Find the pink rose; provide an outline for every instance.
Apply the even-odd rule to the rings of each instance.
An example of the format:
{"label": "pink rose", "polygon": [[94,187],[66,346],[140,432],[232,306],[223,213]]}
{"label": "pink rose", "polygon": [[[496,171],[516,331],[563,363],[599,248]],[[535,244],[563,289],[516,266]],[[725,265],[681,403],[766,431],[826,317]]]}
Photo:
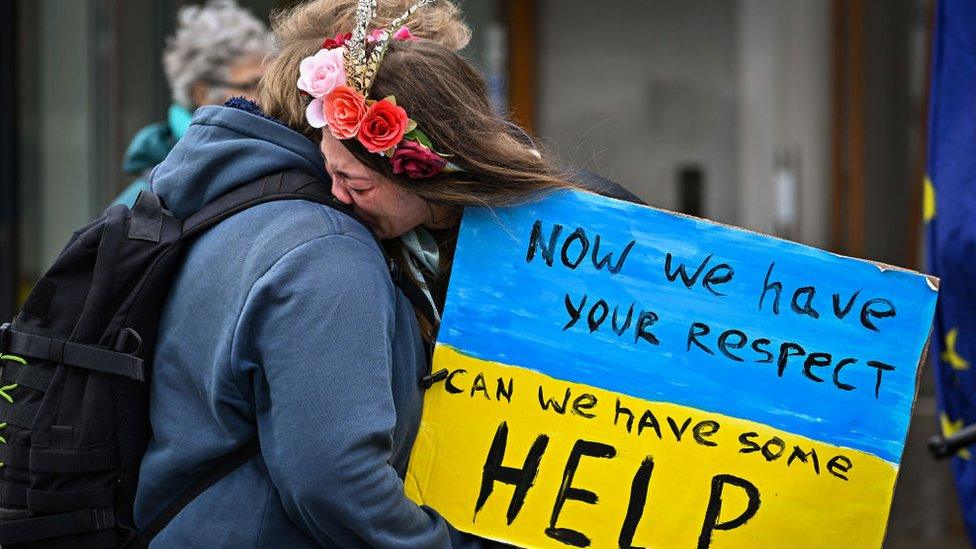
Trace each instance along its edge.
{"label": "pink rose", "polygon": [[360,129],[360,125],[367,113],[367,108],[364,97],[353,88],[344,85],[336,88],[323,100],[323,112],[331,133],[338,139],[348,139],[356,136]]}
{"label": "pink rose", "polygon": [[408,118],[405,110],[389,98],[372,103],[361,122],[357,136],[358,139],[369,152],[376,153],[386,151],[397,145],[402,139],[408,123]]}
{"label": "pink rose", "polygon": [[367,36],[367,43],[374,43],[382,39],[386,32],[385,29],[378,28],[371,31]]}
{"label": "pink rose", "polygon": [[[411,35],[408,27],[403,26],[394,33],[391,38],[398,41],[411,41],[417,39]],[[373,29],[367,36],[367,43],[372,44],[377,42],[383,38],[388,32],[384,29]]]}
{"label": "pink rose", "polygon": [[306,108],[306,118],[310,125],[315,128],[321,128],[327,125],[327,122],[324,113],[324,103],[322,99],[313,99]]}
{"label": "pink rose", "polygon": [[403,26],[393,34],[393,39],[400,41],[411,41],[416,39],[411,34],[407,26]]}
{"label": "pink rose", "polygon": [[447,164],[446,160],[426,147],[415,141],[404,140],[397,148],[391,159],[393,174],[406,174],[409,178],[414,179],[430,177],[439,174]]}
{"label": "pink rose", "polygon": [[344,67],[343,52],[342,48],[326,50],[320,50],[313,56],[304,58],[300,64],[300,76],[297,84],[298,88],[308,93],[315,99],[320,99],[329,94],[333,89],[346,83],[346,72]]}

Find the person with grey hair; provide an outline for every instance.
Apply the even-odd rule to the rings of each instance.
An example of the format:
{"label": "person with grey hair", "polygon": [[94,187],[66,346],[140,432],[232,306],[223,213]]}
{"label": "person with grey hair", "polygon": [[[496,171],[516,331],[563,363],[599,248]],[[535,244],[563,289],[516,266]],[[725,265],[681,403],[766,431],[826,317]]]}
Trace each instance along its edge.
{"label": "person with grey hair", "polygon": [[117,197],[113,204],[133,205],[140,191],[149,189],[147,174],[152,168],[163,160],[186,131],[196,107],[222,103],[235,96],[253,97],[264,70],[264,60],[272,51],[272,37],[264,23],[232,0],[211,0],[202,6],[188,6],[180,9],[177,16],[177,30],[168,38],[163,56],[163,66],[172,94],[173,102],[169,109],[167,120],[152,124],[140,130],[129,145],[123,160],[124,172],[140,176]]}

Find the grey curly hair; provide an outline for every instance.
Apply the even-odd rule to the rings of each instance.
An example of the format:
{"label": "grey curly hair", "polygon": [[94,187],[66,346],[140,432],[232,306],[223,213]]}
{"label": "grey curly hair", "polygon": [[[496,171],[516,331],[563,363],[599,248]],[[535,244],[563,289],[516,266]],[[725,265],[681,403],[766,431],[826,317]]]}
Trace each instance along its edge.
{"label": "grey curly hair", "polygon": [[255,17],[248,11],[239,7],[235,0],[210,0],[203,6],[189,6],[179,9],[177,30],[167,41],[163,57],[164,70],[175,102],[188,109],[194,108],[191,92],[194,83],[206,78],[224,79],[227,68],[240,58],[249,55],[266,56],[272,52],[272,38],[265,24]]}

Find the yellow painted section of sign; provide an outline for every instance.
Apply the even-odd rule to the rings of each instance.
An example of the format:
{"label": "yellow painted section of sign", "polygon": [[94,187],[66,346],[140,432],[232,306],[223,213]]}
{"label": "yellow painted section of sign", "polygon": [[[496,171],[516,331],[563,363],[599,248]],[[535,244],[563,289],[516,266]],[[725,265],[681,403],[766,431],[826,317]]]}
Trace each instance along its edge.
{"label": "yellow painted section of sign", "polygon": [[[454,375],[429,390],[405,485],[408,495],[418,503],[430,505],[460,530],[528,547],[569,547],[553,537],[587,541],[590,547],[619,547],[622,541],[631,546],[660,548],[725,547],[879,547],[882,543],[898,467],[875,456],[860,451],[832,446],[753,422],[668,403],[652,402],[542,375],[534,371],[468,357],[442,344],[435,350],[434,371],[446,368]],[[533,445],[539,446],[539,435],[548,436],[535,475],[510,525],[507,519],[519,474]],[[485,463],[503,422],[507,429],[499,466],[510,469],[504,480]],[[540,405],[540,389],[543,401],[566,402],[563,414]],[[573,448],[589,448],[577,455],[575,471],[567,467]],[[491,487],[479,512],[475,512],[483,484]],[[587,493],[595,494],[596,502],[588,502]],[[486,470],[495,475],[485,483]],[[759,504],[750,514],[750,502]]]}

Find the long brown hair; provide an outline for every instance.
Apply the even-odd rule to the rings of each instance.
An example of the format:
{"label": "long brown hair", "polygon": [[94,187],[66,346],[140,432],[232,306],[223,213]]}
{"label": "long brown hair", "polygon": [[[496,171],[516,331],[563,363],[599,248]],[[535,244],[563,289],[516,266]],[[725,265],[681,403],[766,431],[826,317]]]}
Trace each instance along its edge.
{"label": "long brown hair", "polygon": [[[301,60],[319,50],[325,38],[352,31],[355,25],[355,14],[359,0],[313,0],[272,14],[272,29],[278,54],[269,64],[258,88],[258,101],[265,113],[280,120],[293,129],[318,143],[322,133],[307,124],[304,113],[307,101],[296,87]],[[449,49],[460,50],[470,41],[471,31],[461,18],[456,6],[448,0],[442,0],[417,11],[405,22],[414,36],[439,42]],[[416,0],[380,0],[377,7],[377,15],[372,22],[375,27],[383,28],[413,4]]]}
{"label": "long brown hair", "polygon": [[537,150],[518,138],[519,129],[494,110],[488,97],[486,84],[481,74],[456,52],[432,41],[418,40],[392,43],[381,63],[370,93],[371,100],[392,96],[431,140],[436,151],[446,155],[452,163],[461,168],[461,172],[447,172],[430,178],[414,179],[394,173],[387,157],[370,153],[356,139],[342,140],[343,145],[368,167],[384,175],[410,192],[435,204],[460,208],[467,206],[505,206],[519,203],[551,190],[577,187],[566,174]]}

